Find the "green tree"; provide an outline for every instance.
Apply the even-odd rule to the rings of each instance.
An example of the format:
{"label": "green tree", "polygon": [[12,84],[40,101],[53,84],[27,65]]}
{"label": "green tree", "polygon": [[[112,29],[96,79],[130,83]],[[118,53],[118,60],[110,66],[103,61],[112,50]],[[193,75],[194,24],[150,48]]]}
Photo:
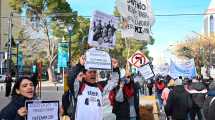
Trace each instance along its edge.
{"label": "green tree", "polygon": [[201,71],[201,67],[204,66],[209,67],[210,64],[212,64],[211,57],[212,54],[215,49],[215,43],[214,36],[209,37],[205,35],[198,34],[196,35],[191,35],[182,42],[181,43],[176,45],[174,52],[177,56],[182,57],[189,58],[194,58],[198,73],[202,72]]}
{"label": "green tree", "polygon": [[[47,48],[44,50],[47,54],[48,66],[49,81],[55,80],[54,79],[52,67],[54,62],[56,58],[57,45],[59,38],[59,37],[63,37],[60,35],[64,35],[67,33],[54,26],[55,25],[59,23],[59,21],[63,22],[65,26],[69,24],[74,24],[74,32],[77,28],[76,29],[77,16],[77,12],[72,10],[66,0],[10,0],[10,4],[13,9],[21,14],[24,11],[22,10],[26,11],[27,18],[28,18],[30,23],[32,23],[30,27],[37,30],[38,31],[42,30],[44,34],[41,38],[42,38],[40,42],[38,41],[36,46],[37,46],[41,43],[44,44],[39,46],[41,47],[37,47],[34,49]],[[58,33],[64,33],[62,34],[56,34]],[[30,32],[32,31],[31,29]],[[41,42],[44,41],[43,43]]]}
{"label": "green tree", "polygon": [[[121,63],[119,64],[124,65],[125,65],[127,61],[128,58],[138,50],[142,51],[151,61],[152,59],[149,55],[149,51],[147,47],[148,44],[153,45],[155,41],[155,39],[151,36],[150,35],[150,40],[148,41],[141,41],[133,39],[125,39],[121,37],[121,33],[119,32],[117,32],[116,35],[116,45],[114,49],[110,50],[110,52],[112,56],[113,57],[117,58]],[[114,15],[118,17],[120,16],[120,14],[115,6]]]}

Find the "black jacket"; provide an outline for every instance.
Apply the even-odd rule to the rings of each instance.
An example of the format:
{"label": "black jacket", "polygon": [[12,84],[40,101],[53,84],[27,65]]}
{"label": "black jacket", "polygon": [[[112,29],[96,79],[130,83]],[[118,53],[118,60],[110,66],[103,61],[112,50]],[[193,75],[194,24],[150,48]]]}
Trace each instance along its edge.
{"label": "black jacket", "polygon": [[84,66],[79,63],[77,65],[73,67],[71,71],[69,71],[69,76],[68,85],[71,91],[73,92],[74,88],[74,83],[76,78],[79,73],[85,70]]}
{"label": "black jacket", "polygon": [[1,110],[0,115],[0,120],[24,120],[25,118],[18,115],[17,113],[18,109],[25,106],[25,104],[26,98],[22,96],[18,96],[14,97],[11,101],[6,107]]}
{"label": "black jacket", "polygon": [[203,112],[206,119],[207,120],[214,120],[215,116],[215,100],[212,102],[213,97],[215,97],[215,90],[210,90],[208,93],[208,95],[204,102],[203,108]]}
{"label": "black jacket", "polygon": [[[197,83],[191,83],[190,90],[195,90],[196,92],[195,93],[191,93],[192,98],[193,102],[193,107],[196,108],[196,107],[201,108],[203,107],[203,104],[205,100],[205,96],[207,91],[206,87],[203,83],[199,82],[195,82]],[[204,93],[201,91],[206,91]]]}
{"label": "black jacket", "polygon": [[186,119],[187,115],[187,114],[191,108],[192,106],[192,101],[190,96],[188,92],[186,91],[185,90],[183,85],[178,85],[180,86],[175,86],[171,92],[169,94],[168,101],[167,99],[166,109],[168,113],[168,114],[172,115],[172,118],[175,119]]}

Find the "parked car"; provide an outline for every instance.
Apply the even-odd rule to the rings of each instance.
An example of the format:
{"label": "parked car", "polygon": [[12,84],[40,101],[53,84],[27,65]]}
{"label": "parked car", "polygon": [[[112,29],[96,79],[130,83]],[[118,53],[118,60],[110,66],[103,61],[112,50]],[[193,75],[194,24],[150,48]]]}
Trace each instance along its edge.
{"label": "parked car", "polygon": [[6,75],[0,75],[0,83],[6,82],[5,81]]}

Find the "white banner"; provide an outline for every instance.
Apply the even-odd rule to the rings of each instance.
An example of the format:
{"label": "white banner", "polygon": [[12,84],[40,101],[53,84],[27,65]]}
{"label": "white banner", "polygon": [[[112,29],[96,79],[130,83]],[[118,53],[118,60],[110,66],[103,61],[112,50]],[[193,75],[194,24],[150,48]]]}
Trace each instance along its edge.
{"label": "white banner", "polygon": [[169,64],[167,63],[163,64],[162,64],[158,66],[158,74],[165,76],[169,74]]}
{"label": "white banner", "polygon": [[138,40],[149,40],[149,38],[151,31],[151,26],[153,25],[154,21],[154,17],[152,13],[151,4],[151,0],[117,0],[116,3],[118,10],[122,17],[121,21],[122,23],[121,28],[122,26],[122,36],[123,38],[130,37],[134,38]]}
{"label": "white banner", "polygon": [[138,68],[138,70],[145,79],[146,80],[151,78],[154,77],[154,74],[149,64],[147,64],[142,67]]}
{"label": "white banner", "polygon": [[89,31],[88,41],[89,45],[96,47],[107,48],[112,48],[115,46],[116,36],[115,38],[115,33],[117,29],[118,22],[118,18],[115,17],[98,11],[95,11],[92,18]]}
{"label": "white banner", "polygon": [[86,59],[85,68],[88,69],[98,69],[107,70],[111,70],[111,59],[108,53],[104,51],[97,50],[94,48],[89,49],[86,53]]}
{"label": "white banner", "polygon": [[26,118],[26,120],[59,120],[59,101],[39,101],[33,100],[35,101],[27,101],[26,103],[26,107],[28,112]]}
{"label": "white banner", "polygon": [[195,59],[192,59],[180,61],[176,59],[174,60],[175,61],[171,60],[170,65],[170,76],[174,78],[178,78],[178,76],[186,77],[191,78],[195,77],[197,74],[195,65],[194,60]]}

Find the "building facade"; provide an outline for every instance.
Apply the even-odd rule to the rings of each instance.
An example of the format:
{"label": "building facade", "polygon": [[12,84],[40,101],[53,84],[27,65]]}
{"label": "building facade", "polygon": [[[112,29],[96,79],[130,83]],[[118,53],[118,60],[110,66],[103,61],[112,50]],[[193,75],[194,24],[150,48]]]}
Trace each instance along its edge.
{"label": "building facade", "polygon": [[2,51],[4,47],[5,42],[8,40],[9,22],[7,21],[9,21],[8,17],[9,19],[10,11],[12,10],[9,5],[9,0],[0,0],[0,50]]}
{"label": "building facade", "polygon": [[208,7],[205,12],[204,19],[204,33],[206,36],[210,36],[214,34],[215,30],[215,0],[211,0],[211,1]]}

